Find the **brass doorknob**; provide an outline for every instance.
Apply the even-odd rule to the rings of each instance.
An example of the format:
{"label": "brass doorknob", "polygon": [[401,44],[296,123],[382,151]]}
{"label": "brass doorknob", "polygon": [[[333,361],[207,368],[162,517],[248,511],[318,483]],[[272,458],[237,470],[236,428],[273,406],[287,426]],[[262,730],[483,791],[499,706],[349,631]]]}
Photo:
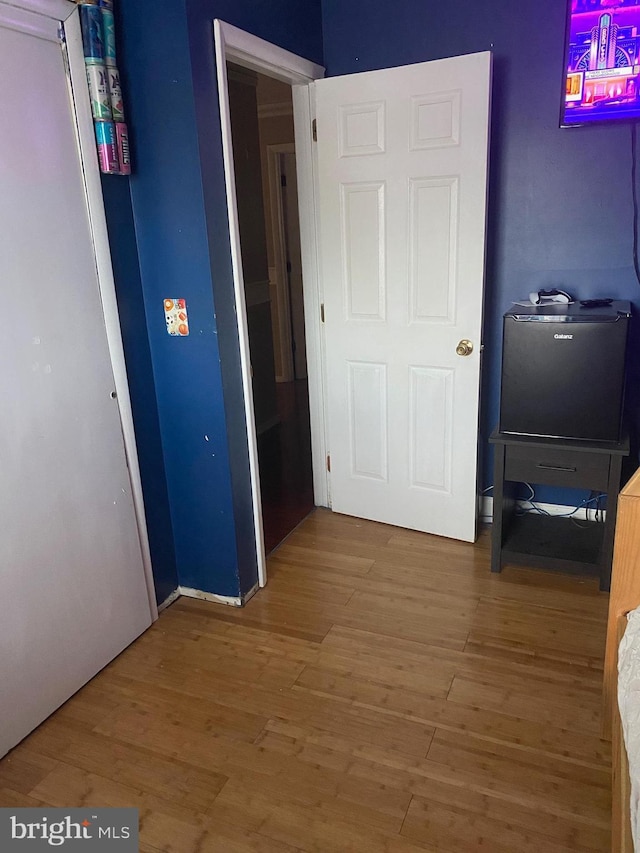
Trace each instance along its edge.
{"label": "brass doorknob", "polygon": [[462,356],[469,356],[473,350],[473,346],[472,342],[466,339],[462,339],[457,345],[456,350],[457,355]]}

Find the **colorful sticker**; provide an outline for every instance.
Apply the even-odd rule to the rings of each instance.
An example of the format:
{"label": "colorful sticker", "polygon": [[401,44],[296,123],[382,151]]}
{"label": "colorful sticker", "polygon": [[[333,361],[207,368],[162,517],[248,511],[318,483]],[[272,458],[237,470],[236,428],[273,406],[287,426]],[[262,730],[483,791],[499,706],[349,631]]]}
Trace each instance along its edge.
{"label": "colorful sticker", "polygon": [[187,313],[186,300],[182,298],[165,298],[164,303],[165,316],[168,335],[176,336],[185,336],[189,335],[188,319]]}

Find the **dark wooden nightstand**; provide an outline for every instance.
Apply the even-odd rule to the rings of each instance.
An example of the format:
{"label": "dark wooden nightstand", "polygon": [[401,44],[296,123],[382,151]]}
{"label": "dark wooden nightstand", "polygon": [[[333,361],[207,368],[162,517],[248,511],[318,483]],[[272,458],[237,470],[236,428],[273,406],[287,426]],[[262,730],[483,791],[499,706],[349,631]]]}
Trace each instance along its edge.
{"label": "dark wooden nightstand", "polygon": [[[618,493],[620,486],[623,457],[630,455],[628,435],[619,443],[594,442],[536,437],[526,437],[501,433],[496,429],[489,438],[495,449],[491,572],[500,572],[503,566],[510,563],[579,574],[599,576],[601,590],[609,590]],[[605,523],[532,513],[516,515],[516,491],[521,483],[596,490],[608,497]]]}

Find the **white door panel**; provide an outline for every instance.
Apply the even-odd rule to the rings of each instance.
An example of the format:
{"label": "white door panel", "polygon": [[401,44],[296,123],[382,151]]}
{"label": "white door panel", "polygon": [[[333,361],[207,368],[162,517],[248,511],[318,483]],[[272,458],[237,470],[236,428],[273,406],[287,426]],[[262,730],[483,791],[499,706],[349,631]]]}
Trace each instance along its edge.
{"label": "white door panel", "polygon": [[[336,511],[466,540],[475,539],[480,355],[484,272],[488,134],[491,55],[486,53],[316,81],[321,277],[324,296],[332,508]],[[459,340],[470,339],[475,348],[469,357],[455,354]]]}
{"label": "white door panel", "polygon": [[151,624],[151,615],[99,288],[73,108],[60,43],[4,26],[0,9],[0,138],[0,279],[4,316],[0,347],[0,396],[3,401],[0,434],[2,481],[0,488],[0,574],[4,606],[0,629],[0,756],[9,750]]}

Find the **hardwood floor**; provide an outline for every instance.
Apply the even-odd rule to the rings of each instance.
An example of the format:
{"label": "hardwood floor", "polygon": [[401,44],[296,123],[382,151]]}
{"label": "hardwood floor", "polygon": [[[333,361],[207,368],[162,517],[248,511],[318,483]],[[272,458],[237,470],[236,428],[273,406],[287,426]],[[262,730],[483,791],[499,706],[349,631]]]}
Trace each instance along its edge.
{"label": "hardwood floor", "polygon": [[490,575],[487,533],[473,546],[319,511],[313,513],[269,560],[270,583],[242,610],[181,598],[142,637],[0,763],[0,806],[134,806],[140,809],[142,851],[180,853],[252,851],[296,851],[384,853],[556,853],[609,850],[610,748],[598,735],[607,602],[594,581],[519,569]]}

